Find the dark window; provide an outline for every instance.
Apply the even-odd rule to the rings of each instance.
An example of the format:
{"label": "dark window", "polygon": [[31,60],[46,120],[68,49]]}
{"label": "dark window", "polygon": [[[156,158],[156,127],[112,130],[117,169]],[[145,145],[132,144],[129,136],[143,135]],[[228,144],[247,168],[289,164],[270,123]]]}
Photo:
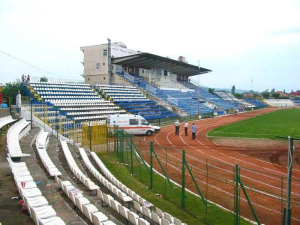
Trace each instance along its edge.
{"label": "dark window", "polygon": [[96,69],[99,70],[100,68],[100,63],[96,63]]}
{"label": "dark window", "polygon": [[132,125],[138,125],[138,119],[129,119],[129,124]]}
{"label": "dark window", "polygon": [[104,80],[107,78],[103,77]]}
{"label": "dark window", "polygon": [[145,120],[141,120],[141,125],[149,125],[149,123]]}
{"label": "dark window", "polygon": [[105,65],[105,63],[102,64]]}
{"label": "dark window", "polygon": [[164,70],[164,76],[167,76],[168,75],[168,71]]}
{"label": "dark window", "polygon": [[103,50],[103,56],[107,56],[107,50]]}
{"label": "dark window", "polygon": [[142,73],[144,73],[144,70],[142,70]]}

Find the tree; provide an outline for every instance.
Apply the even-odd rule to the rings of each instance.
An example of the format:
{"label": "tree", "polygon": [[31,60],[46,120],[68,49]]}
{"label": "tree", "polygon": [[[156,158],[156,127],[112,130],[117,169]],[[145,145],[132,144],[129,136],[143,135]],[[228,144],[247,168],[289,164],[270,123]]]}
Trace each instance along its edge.
{"label": "tree", "polygon": [[270,93],[267,91],[265,91],[260,94],[264,97],[262,98],[268,99],[270,97]]}
{"label": "tree", "polygon": [[244,97],[243,94],[237,93],[235,93],[234,96],[238,99],[242,99]]}
{"label": "tree", "polygon": [[231,89],[231,94],[234,95],[235,93],[235,88],[236,90],[235,85],[233,85]]}
{"label": "tree", "polygon": [[25,96],[25,92],[23,88],[22,89],[22,84],[20,79],[15,80],[17,81],[6,83],[3,87],[3,97],[6,98],[11,98],[11,104],[15,104],[16,100],[16,97],[19,91],[22,96]]}
{"label": "tree", "polygon": [[22,87],[21,80],[19,79],[15,80],[17,81],[6,83],[3,87],[3,96],[6,97],[10,97],[15,98],[18,93],[19,90],[21,94],[23,97],[25,94],[25,92],[23,88]]}
{"label": "tree", "polygon": [[40,82],[48,82],[48,78],[44,76],[45,77],[41,77],[40,79]]}
{"label": "tree", "polygon": [[275,93],[275,89],[273,88],[271,91],[272,94]]}
{"label": "tree", "polygon": [[280,95],[280,93],[276,92],[274,94],[273,92],[271,96],[275,98],[276,99],[278,99]]}
{"label": "tree", "polygon": [[214,94],[214,89],[212,88],[208,88],[208,92],[212,94]]}

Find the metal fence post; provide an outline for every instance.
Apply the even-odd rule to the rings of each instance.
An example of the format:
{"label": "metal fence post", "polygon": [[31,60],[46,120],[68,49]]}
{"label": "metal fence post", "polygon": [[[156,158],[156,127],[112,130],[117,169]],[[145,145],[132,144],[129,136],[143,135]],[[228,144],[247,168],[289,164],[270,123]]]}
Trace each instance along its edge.
{"label": "metal fence post", "polygon": [[90,151],[92,151],[92,139],[91,126],[89,121],[89,141],[90,147]]}
{"label": "metal fence post", "polygon": [[133,144],[132,135],[130,135],[130,156],[131,164],[130,162],[131,167],[131,171],[130,169],[131,173],[132,177],[134,172],[133,169]]}
{"label": "metal fence post", "polygon": [[182,150],[182,186],[181,201],[181,206],[184,210],[185,206],[185,150]]}
{"label": "metal fence post", "polygon": [[234,223],[235,225],[239,225],[239,166],[240,165],[236,164],[235,169],[235,191],[234,195],[235,199],[234,207],[235,211],[235,216]]}
{"label": "metal fence post", "polygon": [[153,141],[151,141],[150,144],[150,182],[149,189],[152,189],[153,187],[153,155],[152,157],[153,149]]}

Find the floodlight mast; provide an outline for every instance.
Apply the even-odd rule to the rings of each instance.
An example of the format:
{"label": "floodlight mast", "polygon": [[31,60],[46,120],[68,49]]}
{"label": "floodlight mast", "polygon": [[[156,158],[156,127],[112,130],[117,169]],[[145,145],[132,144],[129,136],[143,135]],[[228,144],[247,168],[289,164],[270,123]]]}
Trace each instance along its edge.
{"label": "floodlight mast", "polygon": [[111,57],[111,40],[108,38],[107,37],[108,43],[108,49],[107,54],[108,52],[107,56],[108,54],[108,72],[109,84],[113,83],[112,82],[112,72]]}
{"label": "floodlight mast", "polygon": [[[201,72],[200,71],[200,74],[198,76],[198,117],[200,120],[200,82],[199,81]],[[198,60],[198,66],[200,70],[201,71],[200,66],[200,60]]]}

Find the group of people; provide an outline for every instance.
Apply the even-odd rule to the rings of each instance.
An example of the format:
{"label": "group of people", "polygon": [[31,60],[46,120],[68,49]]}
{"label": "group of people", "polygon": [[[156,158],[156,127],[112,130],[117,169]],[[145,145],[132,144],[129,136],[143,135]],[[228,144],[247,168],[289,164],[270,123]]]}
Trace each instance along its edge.
{"label": "group of people", "polygon": [[[192,139],[196,139],[197,128],[195,124],[194,122],[191,128],[192,130]],[[175,129],[175,135],[179,135],[180,125],[179,120],[178,120],[174,123]],[[184,125],[185,136],[188,136],[188,130],[189,126],[188,122],[185,122]]]}
{"label": "group of people", "polygon": [[25,84],[29,84],[30,82],[30,76],[28,75],[26,76],[25,74],[25,77],[23,73],[22,76],[22,83]]}

